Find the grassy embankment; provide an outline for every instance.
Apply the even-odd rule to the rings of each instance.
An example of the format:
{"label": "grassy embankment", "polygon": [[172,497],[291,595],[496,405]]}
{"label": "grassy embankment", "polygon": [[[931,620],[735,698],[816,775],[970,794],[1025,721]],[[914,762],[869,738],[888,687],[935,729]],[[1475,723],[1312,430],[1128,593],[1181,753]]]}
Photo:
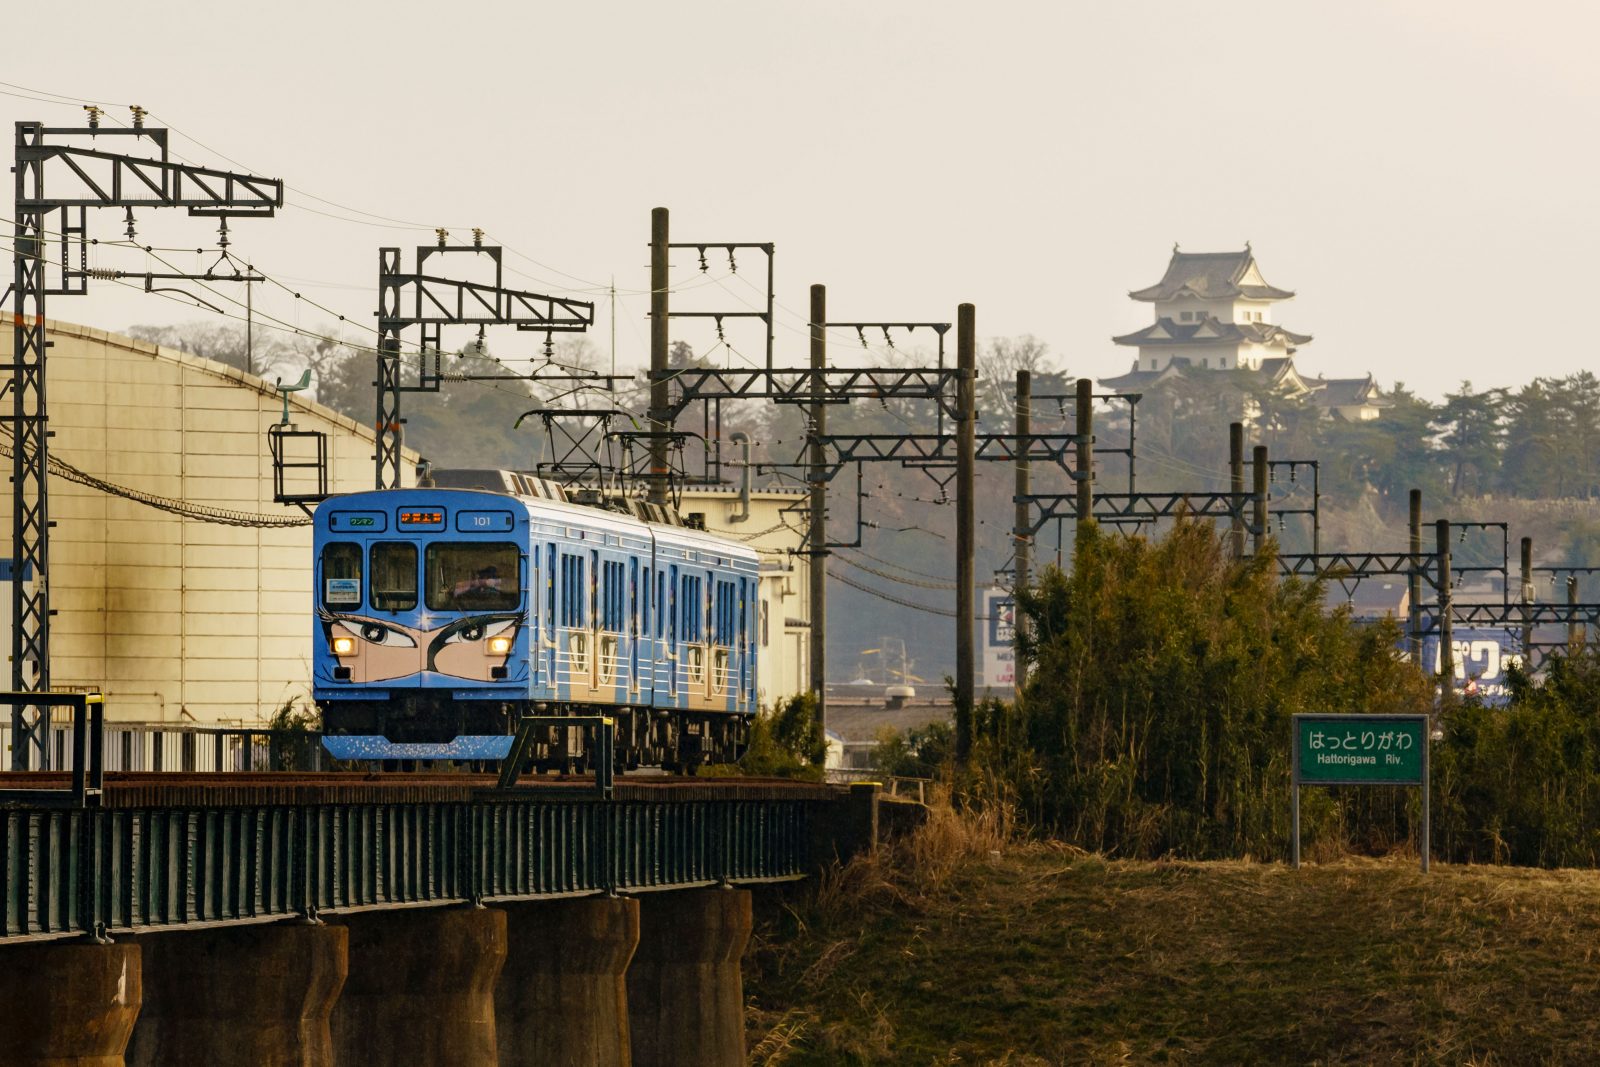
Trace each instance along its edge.
{"label": "grassy embankment", "polygon": [[872,862],[858,862],[780,908],[767,905],[746,971],[753,1063],[804,1064],[1312,1063],[1497,1064],[1595,1063],[1600,1055],[1600,872],[1445,866],[1420,875],[1415,858],[1339,859],[1293,871],[1281,864],[1114,861],[1045,845],[1010,845],[944,810],[922,834]]}

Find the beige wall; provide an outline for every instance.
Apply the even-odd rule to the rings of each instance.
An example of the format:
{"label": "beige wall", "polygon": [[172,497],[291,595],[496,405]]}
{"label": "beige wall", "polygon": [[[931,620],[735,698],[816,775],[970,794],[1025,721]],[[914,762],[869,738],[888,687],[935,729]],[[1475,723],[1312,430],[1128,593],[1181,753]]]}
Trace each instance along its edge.
{"label": "beige wall", "polygon": [[[235,527],[185,518],[52,476],[49,484],[51,536],[52,684],[100,686],[114,719],[255,723],[291,697],[309,698],[310,526],[281,529]],[[282,417],[272,384],[217,363],[90,328],[51,322],[47,364],[52,456],[111,483],[157,495],[254,514],[298,517],[300,510],[275,504],[267,429]],[[291,399],[291,417],[300,429],[321,430],[329,435],[330,488],[337,493],[372,487],[373,443],[370,430],[322,406]],[[10,531],[10,493],[0,494],[3,531]],[[13,331],[0,329],[0,352],[9,358]],[[417,456],[408,451],[402,468],[409,485]],[[9,639],[3,650],[9,687]]]}
{"label": "beige wall", "polygon": [[768,622],[766,644],[760,647],[757,673],[758,697],[762,705],[769,708],[774,700],[790,696],[809,688],[809,607],[808,562],[805,556],[792,554],[803,546],[807,520],[805,491],[753,491],[748,521],[736,523],[729,520],[739,511],[738,492],[733,489],[688,488],[683,491],[680,508],[684,514],[703,513],[708,531],[744,540],[761,554],[761,598]]}

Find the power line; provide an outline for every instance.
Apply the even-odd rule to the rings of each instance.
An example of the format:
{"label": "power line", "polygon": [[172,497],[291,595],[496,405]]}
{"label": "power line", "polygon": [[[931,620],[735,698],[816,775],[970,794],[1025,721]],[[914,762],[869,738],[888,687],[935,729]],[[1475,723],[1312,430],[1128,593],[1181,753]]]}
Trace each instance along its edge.
{"label": "power line", "polygon": [[[129,488],[94,476],[55,456],[49,456],[48,464],[51,475],[159,510],[199,521],[238,527],[263,528],[307,527],[312,521],[310,517],[286,517],[244,512],[204,505]],[[11,444],[0,442],[0,455],[8,457],[14,455]],[[0,422],[0,432],[10,439],[10,429]]]}
{"label": "power line", "polygon": [[957,587],[951,582],[930,582],[897,576],[852,559],[836,549],[834,554],[843,562],[852,567],[881,578],[918,588],[940,591],[953,591]]}

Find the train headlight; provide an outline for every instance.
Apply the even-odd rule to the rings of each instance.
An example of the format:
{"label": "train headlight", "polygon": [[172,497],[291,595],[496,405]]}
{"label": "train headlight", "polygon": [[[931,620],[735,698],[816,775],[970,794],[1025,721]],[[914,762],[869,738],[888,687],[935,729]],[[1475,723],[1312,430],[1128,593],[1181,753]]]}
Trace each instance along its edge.
{"label": "train headlight", "polygon": [[513,644],[513,637],[506,635],[490,637],[486,645],[491,655],[507,655],[511,652]]}
{"label": "train headlight", "polygon": [[348,636],[334,636],[332,640],[332,651],[337,656],[349,656],[354,654],[356,646],[355,638]]}

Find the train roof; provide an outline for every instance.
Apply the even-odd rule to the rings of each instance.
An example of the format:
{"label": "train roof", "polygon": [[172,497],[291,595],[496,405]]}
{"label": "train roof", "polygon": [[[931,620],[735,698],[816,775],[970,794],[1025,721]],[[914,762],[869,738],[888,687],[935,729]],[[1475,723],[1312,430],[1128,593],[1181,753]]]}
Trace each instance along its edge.
{"label": "train roof", "polygon": [[649,520],[628,512],[561,499],[533,497],[482,487],[435,486],[361,491],[327,498],[317,508],[335,505],[346,507],[372,506],[373,498],[392,498],[419,505],[446,501],[451,497],[492,497],[517,502],[528,511],[530,518],[550,519],[560,516],[566,520],[587,525],[609,525],[633,530],[642,535],[647,531],[661,543],[683,548],[716,552],[753,561],[759,557],[756,551],[742,542],[700,529]]}

